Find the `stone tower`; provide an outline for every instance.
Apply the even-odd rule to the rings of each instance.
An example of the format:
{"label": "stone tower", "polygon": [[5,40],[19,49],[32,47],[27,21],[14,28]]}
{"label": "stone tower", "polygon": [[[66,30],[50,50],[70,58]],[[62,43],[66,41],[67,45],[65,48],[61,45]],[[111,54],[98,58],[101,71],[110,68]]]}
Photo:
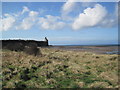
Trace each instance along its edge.
{"label": "stone tower", "polygon": [[45,41],[47,44],[48,47],[48,41],[47,37],[45,37]]}

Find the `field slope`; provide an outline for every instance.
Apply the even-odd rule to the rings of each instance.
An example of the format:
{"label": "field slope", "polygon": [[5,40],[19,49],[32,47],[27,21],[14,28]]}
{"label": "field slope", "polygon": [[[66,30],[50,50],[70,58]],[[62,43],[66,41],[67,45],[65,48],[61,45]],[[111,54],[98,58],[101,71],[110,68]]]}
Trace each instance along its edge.
{"label": "field slope", "polygon": [[3,50],[2,53],[2,67],[3,81],[2,86],[3,84],[3,88],[118,88],[118,57],[119,56],[115,55],[95,54],[87,52],[83,52],[69,51],[55,49],[45,48],[41,48],[42,56],[37,56],[29,55],[23,52],[16,52],[7,50]]}

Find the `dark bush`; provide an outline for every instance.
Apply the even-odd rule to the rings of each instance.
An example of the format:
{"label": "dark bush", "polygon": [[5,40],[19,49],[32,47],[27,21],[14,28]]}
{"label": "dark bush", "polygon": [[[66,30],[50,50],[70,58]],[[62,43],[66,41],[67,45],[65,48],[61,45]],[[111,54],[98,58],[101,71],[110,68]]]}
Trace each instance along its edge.
{"label": "dark bush", "polygon": [[30,43],[26,46],[25,47],[24,51],[28,54],[38,56],[36,55],[41,55],[41,53],[39,49],[40,48],[38,48],[36,43]]}

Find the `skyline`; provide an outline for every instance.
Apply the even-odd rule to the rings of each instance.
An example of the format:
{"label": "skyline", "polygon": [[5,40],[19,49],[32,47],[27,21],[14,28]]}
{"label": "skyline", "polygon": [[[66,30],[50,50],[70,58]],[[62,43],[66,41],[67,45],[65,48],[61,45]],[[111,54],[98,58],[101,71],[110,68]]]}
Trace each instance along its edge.
{"label": "skyline", "polygon": [[[2,5],[3,11],[2,13],[3,19],[2,18],[3,29],[1,29],[2,35],[2,39],[13,39],[11,38],[18,39],[24,39],[43,40],[46,36],[50,42],[50,44],[54,45],[58,44],[58,45],[62,44],[63,45],[68,45],[72,44],[76,45],[95,44],[117,44],[118,42],[118,35],[117,14],[117,3],[115,2],[101,2],[97,3],[97,2],[92,3],[88,2],[87,3],[77,2],[72,2],[72,3],[68,1],[68,2],[39,2],[35,3],[31,2],[23,2],[19,3],[7,2],[9,3],[4,2]],[[15,8],[13,7],[18,6]]]}

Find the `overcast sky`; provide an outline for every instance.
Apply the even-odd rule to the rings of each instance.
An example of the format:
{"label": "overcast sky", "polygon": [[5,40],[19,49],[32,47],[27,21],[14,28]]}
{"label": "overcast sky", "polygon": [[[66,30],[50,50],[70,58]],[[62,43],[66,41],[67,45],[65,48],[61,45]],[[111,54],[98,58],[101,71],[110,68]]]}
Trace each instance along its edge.
{"label": "overcast sky", "polygon": [[2,11],[3,9],[2,16],[2,23],[3,27],[0,27],[0,31],[2,32],[2,38],[5,39],[24,39],[43,40],[46,36],[50,42],[50,44],[55,45],[76,45],[97,44],[116,44],[118,41],[118,34],[117,17],[118,13],[117,12],[117,3],[113,2],[105,2],[95,3],[97,2],[92,3],[88,2],[84,3],[80,2],[70,2],[71,0],[66,1],[68,2],[30,2],[17,2],[15,3],[11,2],[7,2],[2,4]]}

